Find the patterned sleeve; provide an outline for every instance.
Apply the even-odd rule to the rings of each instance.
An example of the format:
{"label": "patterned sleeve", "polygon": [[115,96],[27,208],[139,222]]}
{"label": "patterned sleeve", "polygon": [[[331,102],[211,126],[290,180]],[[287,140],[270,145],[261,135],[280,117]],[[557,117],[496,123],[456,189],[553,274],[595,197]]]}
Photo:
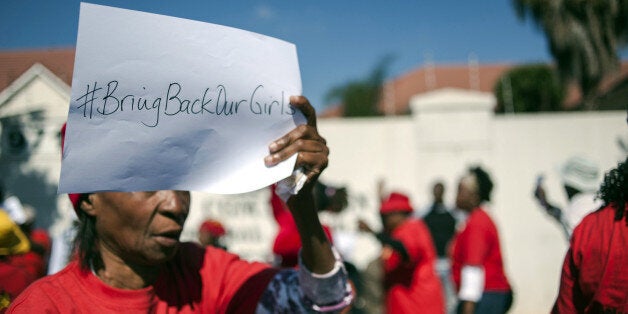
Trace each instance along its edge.
{"label": "patterned sleeve", "polygon": [[320,275],[312,273],[303,265],[299,258],[299,269],[285,269],[277,273],[271,281],[262,296],[257,307],[256,313],[336,313],[348,306],[353,301],[353,291],[348,281],[347,271],[335,250],[336,262],[334,268],[329,273]]}

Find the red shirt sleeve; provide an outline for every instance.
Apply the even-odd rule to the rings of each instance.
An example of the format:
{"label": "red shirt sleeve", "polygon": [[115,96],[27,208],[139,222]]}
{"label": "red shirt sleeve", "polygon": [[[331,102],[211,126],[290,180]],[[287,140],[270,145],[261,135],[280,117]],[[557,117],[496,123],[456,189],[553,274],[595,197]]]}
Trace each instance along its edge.
{"label": "red shirt sleeve", "polygon": [[467,224],[465,232],[465,240],[466,242],[464,246],[466,248],[462,253],[461,260],[461,264],[464,265],[483,266],[489,251],[490,244],[487,235],[488,226],[484,219],[475,219]]}

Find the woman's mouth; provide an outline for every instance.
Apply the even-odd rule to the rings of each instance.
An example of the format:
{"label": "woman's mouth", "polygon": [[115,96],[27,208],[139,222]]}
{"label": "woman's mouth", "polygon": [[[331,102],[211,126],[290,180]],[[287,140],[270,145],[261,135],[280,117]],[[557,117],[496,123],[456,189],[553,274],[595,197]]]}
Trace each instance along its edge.
{"label": "woman's mouth", "polygon": [[179,230],[177,231],[173,231],[160,233],[153,236],[153,237],[160,245],[170,247],[170,246],[174,246],[178,244],[181,231]]}

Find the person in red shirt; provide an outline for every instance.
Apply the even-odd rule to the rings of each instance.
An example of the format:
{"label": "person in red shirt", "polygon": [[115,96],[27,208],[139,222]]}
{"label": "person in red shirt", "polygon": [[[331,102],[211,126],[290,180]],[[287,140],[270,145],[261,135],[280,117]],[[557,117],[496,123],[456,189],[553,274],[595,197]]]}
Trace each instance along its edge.
{"label": "person in red shirt", "polygon": [[575,229],[571,237],[570,246],[564,260],[558,296],[551,313],[628,313],[628,250],[628,174],[628,157],[626,160],[608,173],[605,177],[598,195],[604,202],[602,208],[586,216]]}
{"label": "person in red shirt", "polygon": [[[275,220],[278,226],[278,230],[274,240],[272,250],[275,257],[275,264],[282,267],[294,267],[298,265],[298,254],[301,248],[301,240],[297,226],[287,205],[276,193],[276,185],[271,185],[270,190],[271,194],[270,203]],[[344,195],[344,203],[341,201],[330,202],[329,200],[322,202],[318,192],[322,187],[327,187],[318,181],[314,188],[314,195],[318,211],[337,209],[339,211],[343,210],[347,204],[345,191]],[[331,230],[328,226],[322,225],[324,231],[329,241],[333,244],[333,240]]]}
{"label": "person in red shirt", "polygon": [[15,222],[11,220],[9,214],[0,207],[0,313],[4,313],[6,309],[11,303],[26,287],[37,279],[37,267],[26,261],[20,257],[31,252],[31,245],[26,236]]}
{"label": "person in red shirt", "polygon": [[199,232],[198,236],[199,242],[202,246],[211,246],[219,248],[225,250],[227,250],[226,246],[222,242],[223,237],[227,233],[224,227],[219,221],[212,219],[208,219],[203,222],[199,228]]}
{"label": "person in red shirt", "polygon": [[456,207],[468,214],[465,224],[459,231],[454,239],[452,251],[452,276],[458,292],[458,313],[507,313],[512,303],[512,291],[504,271],[499,238],[496,226],[481,205],[489,200],[493,185],[489,175],[481,167],[476,167],[469,170],[468,174],[460,180],[456,201]]}
{"label": "person in red shirt", "polygon": [[301,110],[307,119],[307,124],[299,126],[269,146],[270,155],[265,159],[266,166],[272,166],[297,154],[296,167],[302,168],[307,179],[301,190],[287,199],[287,204],[293,216],[302,240],[301,264],[298,270],[291,269],[281,270],[259,263],[249,263],[228,252],[212,247],[203,248],[193,243],[180,243],[179,239],[190,208],[190,192],[167,190],[144,192],[99,192],[70,195],[79,219],[79,228],[76,241],[77,258],[61,271],[31,284],[10,306],[7,313],[148,313],[249,313],[337,311],[350,304],[352,294],[342,262],[334,252],[321,227],[313,201],[312,188],[319,175],[327,165],[328,148],[316,129],[316,114],[306,97],[294,96],[289,99],[294,108]]}
{"label": "person in red shirt", "polygon": [[411,218],[413,209],[407,196],[393,191],[381,205],[380,213],[384,227],[384,233],[374,233],[370,227],[363,221],[358,222],[360,230],[373,233],[383,245],[382,258],[384,273],[385,307],[387,313],[445,313],[445,307],[441,284],[435,270],[436,252],[428,229],[421,220]]}
{"label": "person in red shirt", "polygon": [[26,270],[30,273],[34,275],[36,279],[46,276],[48,264],[48,258],[51,244],[50,239],[46,230],[39,228],[33,228],[35,221],[35,211],[30,205],[22,205],[23,211],[25,214],[25,221],[21,224],[18,225],[19,228],[28,239],[30,246],[30,250],[23,254],[11,255],[11,263]]}

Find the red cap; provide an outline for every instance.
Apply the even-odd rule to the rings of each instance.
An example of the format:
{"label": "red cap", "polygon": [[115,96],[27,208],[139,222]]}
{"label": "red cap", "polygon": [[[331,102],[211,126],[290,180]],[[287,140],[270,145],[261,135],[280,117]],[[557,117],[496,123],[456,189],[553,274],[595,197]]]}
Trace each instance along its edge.
{"label": "red cap", "polygon": [[396,212],[412,212],[413,210],[409,200],[408,196],[397,192],[392,192],[385,201],[382,202],[380,209],[380,214],[386,214]]}
{"label": "red cap", "polygon": [[221,223],[215,220],[210,219],[205,221],[204,221],[200,227],[199,231],[203,232],[207,232],[211,234],[211,235],[215,237],[219,237],[225,235],[226,231],[224,227],[223,227]]}
{"label": "red cap", "polygon": [[[78,214],[80,203],[79,205],[81,194],[76,194],[70,193],[68,195],[71,201],[75,211]],[[66,124],[68,123],[64,123],[61,129],[61,145],[62,153],[63,155],[64,142],[65,142]]]}
{"label": "red cap", "polygon": [[45,249],[46,254],[49,254],[51,249],[51,239],[48,233],[45,229],[41,229],[39,228],[31,231],[30,237],[31,241],[40,245]]}

